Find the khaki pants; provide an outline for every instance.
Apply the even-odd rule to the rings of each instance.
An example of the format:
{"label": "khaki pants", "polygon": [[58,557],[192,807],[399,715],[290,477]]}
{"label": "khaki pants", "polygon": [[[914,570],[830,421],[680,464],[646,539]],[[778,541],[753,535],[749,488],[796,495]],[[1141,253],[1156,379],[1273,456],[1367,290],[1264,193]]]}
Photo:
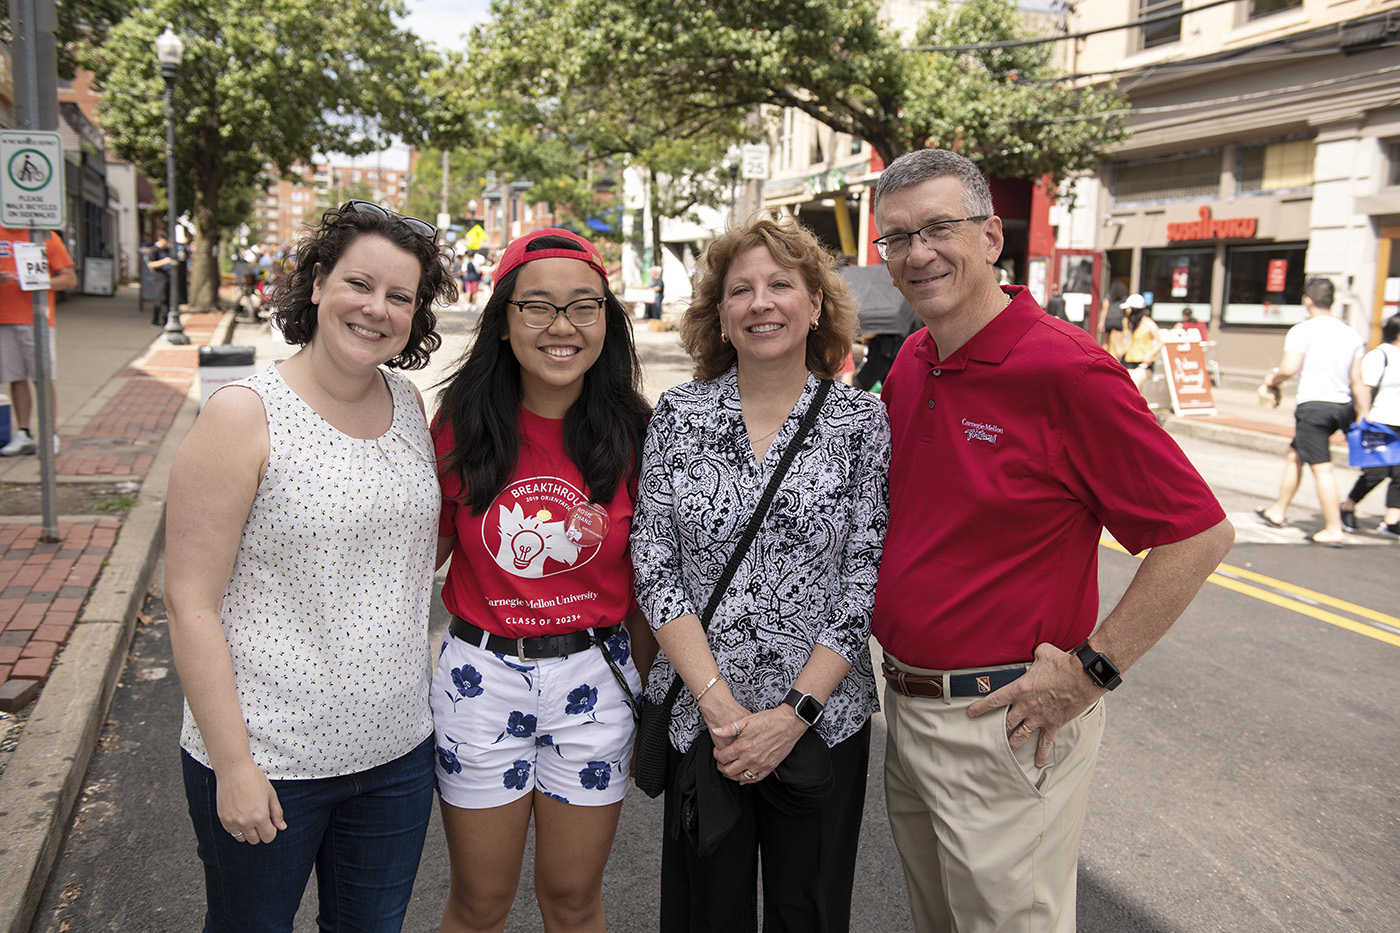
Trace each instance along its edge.
{"label": "khaki pants", "polygon": [[[886,690],[884,702],[888,728],[885,775],[887,812],[904,868],[915,929],[923,933],[988,933],[1011,930],[1044,933],[1075,930],[1077,860],[1090,783],[1106,719],[1102,700],[1057,733],[1050,765],[1040,770],[1033,763],[1038,735],[1013,754],[1007,741],[1004,708],[971,719],[965,712],[977,697],[917,698]],[[943,674],[904,665],[891,658],[900,668],[919,674]]]}

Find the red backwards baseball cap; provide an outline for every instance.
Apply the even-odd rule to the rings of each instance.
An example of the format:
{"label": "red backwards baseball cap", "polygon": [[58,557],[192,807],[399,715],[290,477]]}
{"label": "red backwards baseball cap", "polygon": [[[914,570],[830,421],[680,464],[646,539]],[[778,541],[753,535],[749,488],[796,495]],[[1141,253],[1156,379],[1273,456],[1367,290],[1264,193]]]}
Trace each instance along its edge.
{"label": "red backwards baseball cap", "polygon": [[[546,258],[568,258],[584,262],[600,274],[606,287],[608,283],[608,275],[599,252],[588,240],[568,230],[553,227],[539,229],[519,237],[508,245],[495,272],[495,281],[500,281],[513,270],[529,261]],[[543,237],[562,237],[579,245],[583,252],[567,248],[542,248],[527,252],[528,245]]]}

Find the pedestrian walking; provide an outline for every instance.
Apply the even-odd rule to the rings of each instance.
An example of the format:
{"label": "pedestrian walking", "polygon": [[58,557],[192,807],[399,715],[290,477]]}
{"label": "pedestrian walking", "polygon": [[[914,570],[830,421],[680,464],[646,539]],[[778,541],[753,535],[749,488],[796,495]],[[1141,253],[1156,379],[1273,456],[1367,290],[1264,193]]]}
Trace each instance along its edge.
{"label": "pedestrian walking", "polygon": [[[1210,489],[1157,421],[1123,370],[1078,327],[1043,313],[1025,287],[996,285],[995,265],[1005,241],[984,176],[969,159],[943,150],[919,150],[896,159],[881,175],[876,193],[877,246],[892,278],[928,329],[903,347],[883,387],[891,423],[890,516],[875,603],[873,633],[885,651],[886,805],[908,887],[914,926],[921,931],[1075,930],[1078,849],[1104,720],[1104,697],[1171,626],[1230,547],[1234,533]],[[1133,554],[1150,549],[1121,599],[1098,626],[1097,553],[1104,526]]]}
{"label": "pedestrian walking", "polygon": [[602,257],[589,241],[564,229],[547,228],[524,235],[507,246],[469,354],[447,383],[433,428],[444,497],[437,542],[439,563],[452,554],[442,598],[452,616],[431,691],[437,750],[436,777],[450,863],[450,884],[442,931],[502,930],[515,897],[530,823],[535,827],[535,892],[546,930],[603,930],[602,880],[627,787],[635,734],[635,698],[655,650],[649,627],[636,610],[628,543],[649,406],[640,392],[641,372],[626,313],[609,288]]}
{"label": "pedestrian walking", "polygon": [[[1393,432],[1400,433],[1400,314],[1390,316],[1382,325],[1382,343],[1363,357],[1361,365],[1362,390],[1356,395],[1356,418],[1359,423],[1372,422],[1383,424]],[[1359,531],[1355,508],[1367,494],[1388,478],[1386,510],[1376,531],[1383,536],[1400,539],[1400,465],[1365,467],[1340,508],[1340,517],[1343,528],[1349,531]]]}
{"label": "pedestrian walking", "polygon": [[760,858],[765,929],[834,933],[847,930],[866,783],[871,715],[878,709],[869,652],[870,614],[887,516],[888,421],[877,397],[835,381],[856,328],[855,302],[820,242],[794,221],[760,216],[712,241],[701,260],[697,291],[680,324],[682,345],[695,362],[696,380],[664,392],[649,429],[632,543],[639,599],[662,648],[648,685],[648,700],[671,708],[661,881],[661,931],[756,931]]}
{"label": "pedestrian walking", "polygon": [[276,292],[275,323],[299,352],[249,378],[221,388],[209,398],[176,457],[169,485],[165,589],[173,654],[186,699],[180,745],[186,793],[206,881],[206,930],[290,930],[313,867],[317,876],[320,929],[395,930],[401,927],[419,864],[432,802],[429,617],[440,497],[435,460],[421,396],[395,368],[421,368],[439,344],[433,302],[450,303],[456,294],[430,224],[354,200],[326,213],[299,245],[295,266]]}
{"label": "pedestrian walking", "polygon": [[1330,440],[1332,433],[1346,430],[1355,418],[1353,399],[1362,396],[1361,361],[1365,344],[1357,332],[1331,313],[1335,286],[1325,278],[1311,278],[1305,284],[1302,302],[1309,319],[1288,329],[1282,361],[1266,375],[1258,391],[1277,406],[1281,384],[1297,375],[1298,383],[1295,410],[1295,435],[1287,452],[1277,500],[1255,512],[1265,524],[1282,528],[1287,510],[1300,485],[1303,465],[1307,464],[1312,472],[1325,526],[1308,540],[1330,547],[1344,546],[1339,493],[1331,461]]}
{"label": "pedestrian walking", "polygon": [[[0,456],[8,457],[36,453],[37,446],[31,426],[34,397],[30,385],[36,377],[33,293],[21,289],[15,257],[14,244],[31,242],[31,232],[27,229],[0,227],[0,382],[9,384],[12,414],[10,439],[0,450]],[[78,285],[74,263],[57,233],[50,232],[45,239],[46,260],[49,268],[48,321],[51,330],[55,323],[55,292],[70,289]],[[50,333],[49,386],[50,411],[56,411],[56,396],[53,386],[56,369],[55,345]],[[54,455],[59,453],[59,439],[56,432],[53,439]]]}
{"label": "pedestrian walking", "polygon": [[664,297],[664,287],[663,270],[659,263],[651,266],[649,287],[653,293],[653,297],[647,308],[647,319],[661,320]]}

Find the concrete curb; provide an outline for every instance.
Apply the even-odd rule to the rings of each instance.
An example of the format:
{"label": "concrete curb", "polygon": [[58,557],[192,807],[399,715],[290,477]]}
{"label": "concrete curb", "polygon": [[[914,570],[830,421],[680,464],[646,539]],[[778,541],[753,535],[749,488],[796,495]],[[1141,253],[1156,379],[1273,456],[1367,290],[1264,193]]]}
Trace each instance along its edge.
{"label": "concrete curb", "polygon": [[[122,524],[120,534],[64,649],[55,664],[0,781],[0,873],[7,895],[0,898],[0,932],[28,933],[48,882],[134,634],[136,619],[162,546],[168,479],[175,455],[198,414],[199,384],[196,376],[149,469],[135,505]],[[222,318],[214,339],[226,343],[230,336],[232,312]]]}
{"label": "concrete curb", "polygon": [[[1215,424],[1185,416],[1168,415],[1163,423],[1164,429],[1173,434],[1201,439],[1239,448],[1276,455],[1282,459],[1291,445],[1292,438],[1225,425]],[[1334,443],[1331,448],[1333,467],[1349,468],[1348,451],[1345,443],[1339,446]]]}

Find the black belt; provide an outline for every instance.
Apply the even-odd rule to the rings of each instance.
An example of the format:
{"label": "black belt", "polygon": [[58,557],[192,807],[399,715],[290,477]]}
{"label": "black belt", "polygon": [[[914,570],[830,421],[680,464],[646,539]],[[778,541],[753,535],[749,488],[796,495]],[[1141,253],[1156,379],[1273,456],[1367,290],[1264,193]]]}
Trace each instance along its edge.
{"label": "black belt", "polygon": [[[1026,668],[1007,668],[995,670],[955,674],[948,677],[948,695],[952,697],[969,697],[986,695],[1016,680],[1026,672]],[[943,678],[935,675],[924,675],[903,671],[886,660],[882,665],[882,673],[889,688],[902,695],[912,697],[939,698],[944,697]]]}
{"label": "black belt", "polygon": [[452,635],[460,640],[494,653],[518,658],[521,662],[551,658],[562,658],[599,644],[619,630],[620,624],[562,634],[531,637],[510,638],[488,632],[454,615],[449,626]]}

